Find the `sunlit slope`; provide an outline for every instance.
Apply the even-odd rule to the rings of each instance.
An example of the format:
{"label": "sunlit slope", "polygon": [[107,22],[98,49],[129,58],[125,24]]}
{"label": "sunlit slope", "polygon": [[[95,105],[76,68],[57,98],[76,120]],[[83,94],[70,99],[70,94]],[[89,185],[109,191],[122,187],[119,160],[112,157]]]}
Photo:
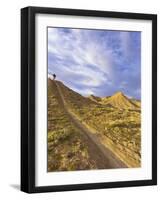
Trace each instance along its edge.
{"label": "sunlit slope", "polygon": [[115,107],[117,108],[124,109],[138,109],[138,106],[135,104],[129,99],[121,92],[119,92],[115,93],[113,96],[106,98],[104,98],[103,101],[105,104],[110,104]]}
{"label": "sunlit slope", "polygon": [[138,106],[138,108],[141,108],[141,101],[134,99],[130,99],[134,104]]}
{"label": "sunlit slope", "polygon": [[139,110],[141,105],[141,102],[138,100],[134,99],[130,99],[127,97],[121,92],[118,92],[114,94],[115,95],[104,97],[99,97],[92,95],[91,94],[88,98],[94,102],[98,104],[110,106],[121,109],[135,109]]}
{"label": "sunlit slope", "polygon": [[55,171],[81,170],[82,169],[96,169],[97,167],[95,161],[91,159],[89,154],[88,149],[85,143],[82,139],[79,132],[71,122],[68,117],[63,107],[60,103],[60,101],[57,89],[55,84],[49,79],[48,80],[48,172]]}
{"label": "sunlit slope", "polygon": [[102,98],[94,96],[86,98],[65,86],[62,82],[57,81],[60,87],[63,94],[68,107],[89,129],[94,130],[99,134],[102,139],[102,143],[103,143],[115,153],[117,154],[119,158],[123,161],[130,167],[140,167],[141,161],[141,130],[140,107],[132,101],[126,97],[123,93],[119,92],[109,97]]}
{"label": "sunlit slope", "polygon": [[140,101],[134,99],[130,99],[127,97],[121,92],[118,92],[114,94],[115,95],[104,97],[99,97],[92,95],[91,94],[88,98],[92,100],[93,102],[98,103],[103,105],[107,105],[110,106],[110,105],[116,108],[123,109],[139,109],[140,107]]}

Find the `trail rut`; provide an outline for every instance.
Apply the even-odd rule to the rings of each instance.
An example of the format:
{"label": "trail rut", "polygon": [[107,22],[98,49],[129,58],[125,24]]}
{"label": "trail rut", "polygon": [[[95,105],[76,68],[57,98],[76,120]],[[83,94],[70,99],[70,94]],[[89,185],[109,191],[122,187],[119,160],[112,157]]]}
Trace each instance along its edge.
{"label": "trail rut", "polygon": [[58,99],[59,103],[62,107],[66,113],[72,123],[76,128],[80,130],[81,136],[83,140],[86,144],[87,145],[90,157],[95,161],[98,168],[100,169],[104,169],[123,168],[127,168],[127,166],[120,160],[106,147],[102,144],[97,134],[92,133],[86,126],[82,124],[78,117],[75,116],[70,110],[67,105],[60,87],[58,83],[56,81],[52,81],[53,83],[54,84],[55,84],[58,91]]}

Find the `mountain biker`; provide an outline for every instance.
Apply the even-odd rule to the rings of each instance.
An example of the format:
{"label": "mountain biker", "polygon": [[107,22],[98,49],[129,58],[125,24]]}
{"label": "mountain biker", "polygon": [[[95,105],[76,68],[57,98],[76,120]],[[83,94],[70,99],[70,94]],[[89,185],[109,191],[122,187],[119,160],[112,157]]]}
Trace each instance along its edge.
{"label": "mountain biker", "polygon": [[53,78],[55,81],[56,77],[56,74],[53,74]]}

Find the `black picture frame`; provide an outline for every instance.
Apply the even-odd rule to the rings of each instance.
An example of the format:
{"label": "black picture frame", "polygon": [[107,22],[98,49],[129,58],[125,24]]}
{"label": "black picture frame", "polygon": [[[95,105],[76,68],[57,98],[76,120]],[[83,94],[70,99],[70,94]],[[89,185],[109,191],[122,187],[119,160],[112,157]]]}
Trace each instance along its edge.
{"label": "black picture frame", "polygon": [[[65,9],[57,8],[33,7],[27,7],[21,9],[21,190],[28,193],[46,192],[50,192],[74,190],[96,189],[109,188],[139,186],[156,185],[157,183],[157,15],[152,14],[129,13],[104,11],[88,10]],[[36,92],[35,83],[35,18],[36,14],[53,14],[66,15],[79,16],[102,17],[126,19],[151,20],[152,22],[152,179],[148,180],[129,181],[96,183],[82,184],[70,185],[48,186],[36,187],[35,184],[35,119],[35,90]]]}

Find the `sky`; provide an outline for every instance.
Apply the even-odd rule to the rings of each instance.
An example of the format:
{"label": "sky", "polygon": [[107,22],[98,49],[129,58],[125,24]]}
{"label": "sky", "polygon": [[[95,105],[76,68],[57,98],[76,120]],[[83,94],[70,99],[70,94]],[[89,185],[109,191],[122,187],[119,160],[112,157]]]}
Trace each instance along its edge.
{"label": "sky", "polygon": [[56,28],[50,27],[48,30],[48,73],[56,74],[56,79],[62,81],[67,86],[84,96],[93,95],[103,97],[112,95],[116,92],[120,91],[129,97],[139,99],[141,98],[141,32],[116,31],[104,30],[61,28]]}

